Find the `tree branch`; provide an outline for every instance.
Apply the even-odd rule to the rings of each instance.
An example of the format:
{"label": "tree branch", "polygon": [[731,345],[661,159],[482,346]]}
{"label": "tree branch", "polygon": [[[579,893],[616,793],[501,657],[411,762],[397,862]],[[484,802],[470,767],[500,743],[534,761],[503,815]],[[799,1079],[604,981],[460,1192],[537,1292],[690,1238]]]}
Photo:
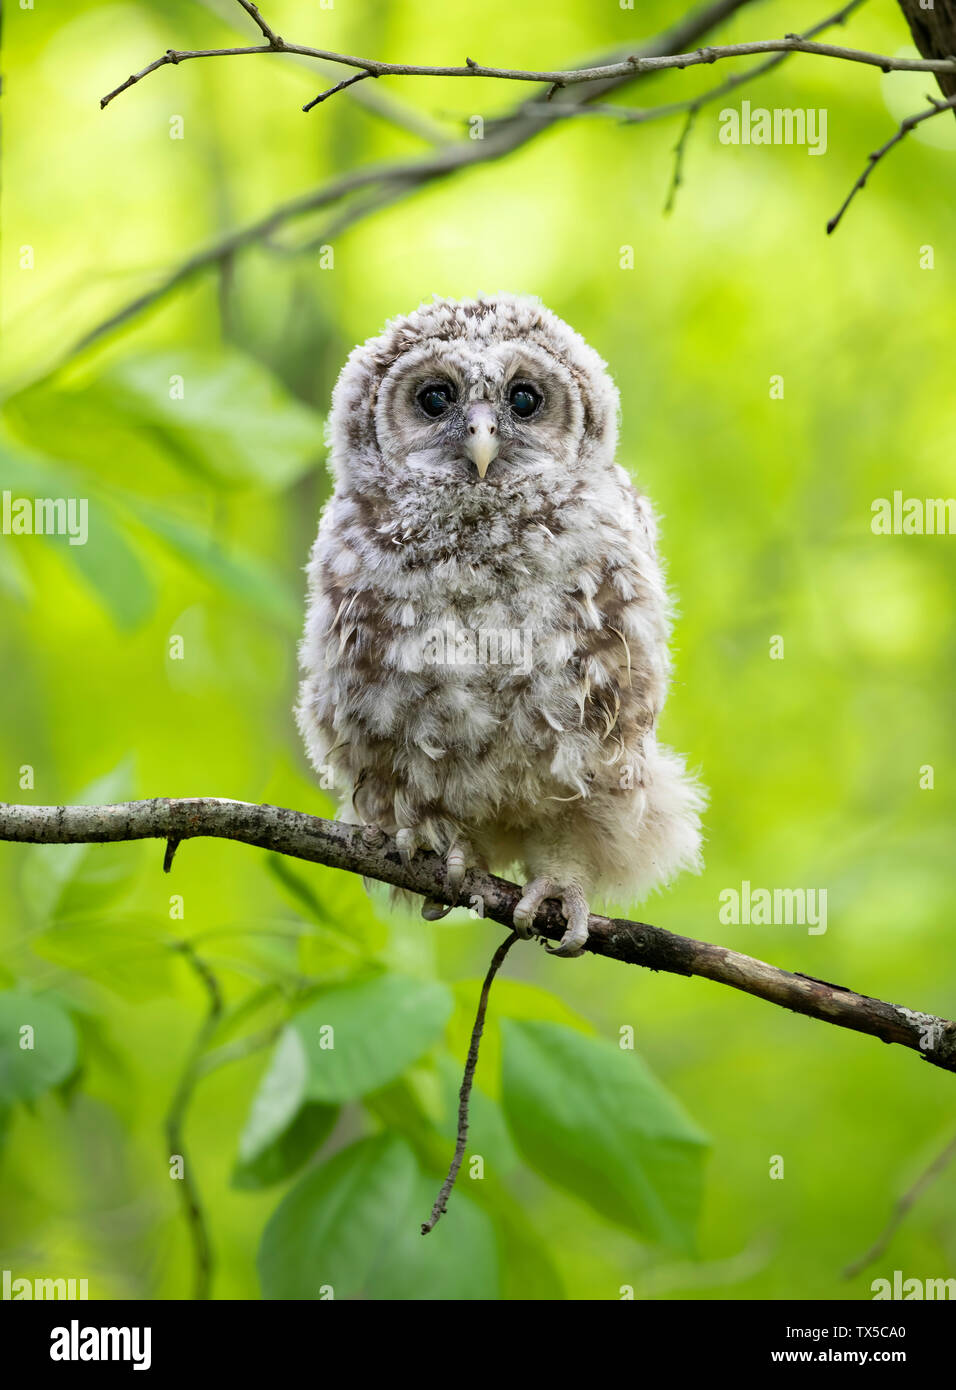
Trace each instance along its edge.
{"label": "tree branch", "polygon": [[517,932],[513,930],[496,949],[482,985],[459,1094],[458,1123],[456,1145],[449,1169],[434,1203],[429,1218],[421,1225],[421,1234],[427,1235],[446,1211],[449,1197],[465,1154],[469,1124],[469,1103],[479,1052],[491,986],[511,947],[520,939]]}
{"label": "tree branch", "polygon": [[[381,832],[327,820],[290,809],[212,798],[161,799],[106,806],[29,806],[0,803],[0,840],[36,843],[104,843],[152,838],[183,841],[205,836],[229,839],[299,859],[349,871],[452,905],[477,908],[481,915],[510,928],[521,890],[514,884],[493,875],[470,871],[457,895],[448,894],[441,860],[435,854],[421,854],[409,865],[404,864],[394,840]],[[680,936],[644,923],[591,915],[587,951],[606,958],[669,973],[710,979],[806,1016],[913,1049],[934,1065],[956,1072],[956,1022],[891,1004],[812,977],[783,970],[731,949]],[[549,940],[559,940],[566,926],[556,903],[548,902],[537,915],[535,929]]]}
{"label": "tree branch", "polygon": [[956,1137],[955,1135],[912,1185],[898,1200],[884,1229],[871,1247],[844,1270],[844,1279],[853,1278],[874,1262],[884,1253],[905,1217],[923,1193],[956,1157]]}
{"label": "tree branch", "polygon": [[[353,86],[350,92],[350,99],[370,113],[407,132],[431,145],[446,143],[449,137],[447,129],[425,112],[413,108],[400,98],[382,88],[364,88]],[[292,54],[289,65],[313,73],[329,69],[330,73],[335,71],[335,65],[325,65],[319,61]],[[197,0],[197,2],[220,22],[233,26],[232,22],[223,12],[221,6],[233,0]]]}
{"label": "tree branch", "polygon": [[[701,109],[742,86],[748,85],[786,62],[794,50],[775,54],[768,59],[735,73],[696,96],[644,108],[631,108],[620,105],[592,102],[585,106],[579,104],[567,107],[558,103],[552,105],[552,112],[577,118],[586,115],[615,118],[625,125],[641,124],[683,113],[694,115]],[[798,37],[810,39],[830,28],[845,24],[852,13],[864,4],[867,0],[850,0],[840,10],[818,22]]]}
{"label": "tree branch", "polygon": [[947,110],[956,110],[956,94],[943,101],[930,96],[931,105],[922,111],[904,119],[892,137],[879,148],[868,156],[868,163],[855,183],[838,211],[827,223],[827,234],[832,233],[837,227],[857,193],[863,189],[875,167],[889,152],[894,146],[900,143],[911,130],[924,121],[934,117]]}
{"label": "tree branch", "polygon": [[[207,269],[217,268],[254,243],[272,247],[274,234],[289,223],[335,206],[362,192],[318,235],[307,238],[302,245],[279,249],[307,252],[358,221],[396,203],[426,185],[478,165],[496,161],[530,142],[555,122],[586,112],[617,115],[617,108],[601,104],[601,99],[666,64],[712,61],[713,48],[685,51],[754,0],[715,0],[683,17],[677,24],[625,56],[617,49],[587,68],[568,70],[580,78],[560,103],[549,99],[564,86],[569,73],[539,73],[538,78],[551,80],[546,91],[518,104],[508,115],[488,122],[484,140],[453,141],[419,159],[380,164],[344,174],[307,193],[278,205],[265,215],[191,255],[151,288],[133,298],[83,335],[43,376],[44,381],[93,344],[168,297]],[[808,36],[845,19],[861,0],[852,0],[842,10],[801,35],[790,36],[770,59],[728,79],[699,97],[636,111],[620,108],[621,120],[637,123],[696,108],[772,68],[810,41]],[[308,55],[321,61],[352,61],[367,65],[337,89],[354,91],[358,80],[377,73],[383,64],[284,44],[282,52]],[[240,0],[243,9],[254,19],[268,43],[247,48],[208,50],[193,56],[276,51],[281,40],[263,20],[256,7]],[[173,50],[109,94],[108,101],[160,66],[179,61],[182,56]],[[933,70],[956,74],[956,59],[948,57],[925,60]],[[917,60],[900,60],[869,54],[879,64],[920,66]],[[508,73],[469,63],[462,75]],[[617,74],[599,79],[598,73]]]}
{"label": "tree branch", "polygon": [[196,954],[191,942],[184,940],[175,944],[206,990],[209,1000],[208,1009],[187,1057],[165,1120],[165,1133],[169,1159],[177,1155],[182,1161],[182,1177],[177,1179],[181,1204],[192,1244],[194,1267],[194,1300],[209,1299],[214,1263],[212,1246],[198,1185],[193,1173],[191,1160],[187,1154],[183,1134],[186,1115],[197,1082],[203,1073],[203,1061],[210,1041],[217,1029],[223,1010],[223,996],[218,981],[204,960]]}
{"label": "tree branch", "polygon": [[[422,65],[393,63],[286,42],[270,29],[256,8],[241,1],[243,8],[252,13],[266,40],[265,44],[214,49],[180,50],[171,49],[101,98],[102,109],[123,92],[163,66],[201,58],[244,56],[263,53],[295,54],[358,69],[361,76],[389,76],[439,78],[480,78],[546,85],[561,89],[588,83],[626,78],[665,70],[685,68],[759,54],[801,53],[878,67],[883,71],[919,71],[956,76],[956,57],[902,58],[818,42],[797,34],[788,34],[782,39],[703,47],[689,52],[652,55],[629,55],[619,61],[572,69],[542,70],[486,66],[467,57],[464,65]],[[305,111],[348,84],[342,82],[304,107]]]}
{"label": "tree branch", "polygon": [[[254,244],[268,244],[274,233],[288,223],[338,204],[357,191],[374,190],[361,209],[337,219],[336,230],[410,195],[422,186],[476,165],[495,161],[530,142],[567,111],[569,103],[543,120],[537,117],[538,110],[549,111],[544,93],[517,105],[509,116],[498,120],[483,140],[456,140],[418,159],[378,164],[343,174],[300,196],[280,204],[265,215],[190,256],[152,288],[135,297],[83,335],[49,371],[50,376],[85,349],[161,301],[200,274]],[[651,56],[690,46],[754,0],[713,0],[641,46],[641,56]],[[586,103],[601,99],[633,81],[638,74],[629,66],[626,76],[597,82],[570,93],[570,103]],[[603,66],[620,55],[615,49]],[[319,239],[310,239],[306,250]]]}

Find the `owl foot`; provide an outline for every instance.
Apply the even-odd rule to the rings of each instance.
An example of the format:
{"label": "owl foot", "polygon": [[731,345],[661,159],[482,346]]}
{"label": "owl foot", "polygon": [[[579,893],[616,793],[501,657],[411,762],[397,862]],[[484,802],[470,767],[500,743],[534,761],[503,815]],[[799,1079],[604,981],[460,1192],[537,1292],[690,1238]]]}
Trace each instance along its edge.
{"label": "owl foot", "polygon": [[413,829],[403,828],[396,832],[396,841],[403,864],[407,866],[411,864],[418,850],[422,847],[422,843]]}
{"label": "owl foot", "polygon": [[[458,896],[468,866],[469,852],[468,847],[461,842],[455,842],[448,851],[445,861],[445,878],[450,896]],[[425,920],[434,921],[442,919],[452,910],[450,906],[432,899],[425,899],[420,913]]]}
{"label": "owl foot", "polygon": [[534,919],[543,902],[551,898],[559,899],[567,922],[567,928],[558,945],[545,947],[549,953],[565,957],[572,957],[581,954],[588,939],[589,908],[583,889],[576,883],[561,884],[550,877],[544,876],[535,879],[525,885],[522,897],[514,909],[513,920],[515,930],[524,938],[532,937]]}
{"label": "owl foot", "polygon": [[[403,864],[407,866],[412,863],[418,850],[422,847],[422,842],[413,828],[401,828],[396,833],[396,841]],[[423,917],[427,920],[438,920],[447,914],[450,909],[443,904],[430,899],[425,899],[421,911]]]}

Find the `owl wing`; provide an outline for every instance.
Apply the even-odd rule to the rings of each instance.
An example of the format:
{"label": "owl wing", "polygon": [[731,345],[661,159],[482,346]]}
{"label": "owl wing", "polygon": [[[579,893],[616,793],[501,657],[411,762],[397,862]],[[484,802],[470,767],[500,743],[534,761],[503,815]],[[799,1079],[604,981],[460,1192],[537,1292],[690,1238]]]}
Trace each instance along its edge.
{"label": "owl wing", "polygon": [[656,549],[656,521],[648,499],[637,492],[624,474],[621,483],[614,522],[607,529],[605,552],[569,594],[575,643],[569,671],[575,683],[581,728],[598,744],[597,759],[600,766],[632,754],[639,757],[646,734],[653,729],[665,697],[669,673],[670,605]]}

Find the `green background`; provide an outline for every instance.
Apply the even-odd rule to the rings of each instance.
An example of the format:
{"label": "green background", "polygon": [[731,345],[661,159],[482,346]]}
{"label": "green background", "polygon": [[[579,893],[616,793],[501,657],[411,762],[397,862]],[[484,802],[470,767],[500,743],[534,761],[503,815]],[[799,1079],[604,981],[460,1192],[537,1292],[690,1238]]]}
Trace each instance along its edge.
{"label": "green background", "polygon": [[[213,59],[163,69],[100,112],[99,96],[168,48],[255,42],[251,21],[227,3],[38,4],[6,15],[7,125],[3,237],[4,381],[0,482],[16,494],[88,497],[90,544],[0,536],[0,799],[44,803],[205,794],[332,812],[305,763],[291,717],[306,554],[327,489],[322,425],[335,375],[351,346],[426,298],[508,290],[537,294],[602,352],[622,392],[622,458],[659,507],[669,577],[679,601],[675,683],[661,729],[708,783],[706,870],[640,908],[647,920],[917,1009],[954,1016],[953,538],[873,536],[870,503],[882,496],[947,497],[953,481],[954,121],[934,119],[882,163],[832,239],[823,230],[873,150],[933,87],[930,79],[798,56],[742,94],[758,105],[827,108],[828,152],[720,145],[717,102],[698,117],[673,215],[663,216],[680,119],[629,128],[595,116],[558,125],[506,160],[439,183],[339,234],[319,217],[291,224],[61,365],[76,339],[207,243],[345,169],[426,152],[426,136],[455,140],[528,94],[507,83],[381,79],[303,115],[300,106],[331,80],[293,57]],[[162,1125],[194,1063],[184,1144],[214,1250],[213,1296],[414,1297],[680,1298],[868,1298],[874,1277],[947,1277],[956,1264],[952,1171],[936,1181],[871,1270],[841,1278],[953,1127],[952,1080],[908,1051],[810,1021],[716,985],[516,947],[494,995],[470,1138],[486,1176],[463,1172],[447,1218],[424,1243],[418,1235],[451,1152],[457,1080],[480,978],[501,930],[458,912],[436,927],[368,900],[358,880],[219,841],[185,844],[166,879],[158,843],[80,850],[0,846],[0,1265],[17,1276],[88,1277],[92,1297],[190,1297],[197,1271]],[[681,16],[683,4],[555,1],[269,3],[265,12],[286,39],[397,61],[566,65],[653,33]],[[829,930],[720,924],[718,894],[747,880],[758,886],[827,888]],[[815,23],[822,9],[793,0],[747,6],[717,40],[773,37]],[[910,51],[900,12],[874,2],[858,13],[842,41],[890,53]],[[728,69],[709,68],[642,81],[620,99],[643,105],[701,92]],[[44,1024],[33,1074],[12,1042],[20,1017]],[[199,1037],[208,998],[198,958],[224,997],[220,1023]],[[335,1016],[339,1050],[324,1055],[315,1029]],[[331,243],[334,265],[296,247]]]}

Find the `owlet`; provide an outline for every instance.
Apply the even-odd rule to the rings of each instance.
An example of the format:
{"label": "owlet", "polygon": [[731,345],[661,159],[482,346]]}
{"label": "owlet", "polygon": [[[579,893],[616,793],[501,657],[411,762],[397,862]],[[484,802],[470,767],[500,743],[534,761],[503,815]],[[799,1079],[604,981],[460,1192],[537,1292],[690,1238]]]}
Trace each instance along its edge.
{"label": "owlet", "polygon": [[[406,859],[425,846],[444,856],[448,889],[457,898],[467,869],[522,870],[525,889],[514,914],[515,928],[526,937],[544,900],[559,899],[568,926],[555,953],[579,955],[588,938],[589,900],[595,893],[629,901],[699,863],[702,792],[677,755],[657,744],[656,725],[669,682],[669,601],[658,557],[653,509],[615,459],[619,397],[603,361],[580,336],[534,299],[500,296],[425,304],[352,352],[335,387],[329,430],[335,491],[324,511],[309,565],[309,600],[297,717],[313,763],[331,774],[348,819],[394,833]],[[422,915],[433,921],[451,909],[426,899]]]}

